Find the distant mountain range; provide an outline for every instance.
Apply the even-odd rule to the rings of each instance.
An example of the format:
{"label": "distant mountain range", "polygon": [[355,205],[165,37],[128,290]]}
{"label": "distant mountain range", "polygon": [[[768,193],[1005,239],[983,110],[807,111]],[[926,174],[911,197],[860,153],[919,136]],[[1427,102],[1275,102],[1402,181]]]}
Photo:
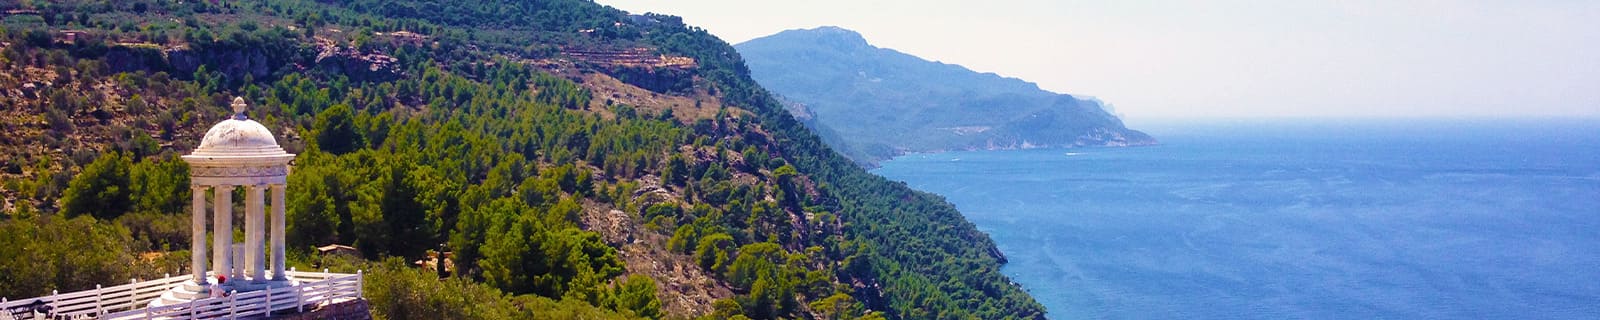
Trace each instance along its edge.
{"label": "distant mountain range", "polygon": [[871,163],[908,152],[1059,147],[1146,145],[1157,143],[1150,135],[1128,128],[1099,101],[1041,90],[1036,84],[991,73],[979,73],[961,66],[930,61],[894,50],[872,46],[857,32],[837,27],[821,27],[813,29],[790,30],[735,45],[751,70],[752,77],[774,93],[781,95],[791,113],[824,138],[829,145],[860,163]]}

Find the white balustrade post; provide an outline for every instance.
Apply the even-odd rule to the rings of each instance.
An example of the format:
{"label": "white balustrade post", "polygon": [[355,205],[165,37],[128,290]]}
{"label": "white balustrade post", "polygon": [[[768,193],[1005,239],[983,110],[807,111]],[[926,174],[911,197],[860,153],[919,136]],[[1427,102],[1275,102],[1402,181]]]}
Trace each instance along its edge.
{"label": "white balustrade post", "polygon": [[237,291],[235,290],[228,293],[229,299],[229,319],[236,319],[237,317],[236,309],[237,303]]}
{"label": "white balustrade post", "polygon": [[288,277],[284,273],[284,269],[286,265],[285,256],[285,230],[286,226],[285,209],[285,184],[273,184],[271,187],[271,215],[270,238],[271,247],[270,249],[273,280],[283,281],[287,281]]}
{"label": "white balustrade post", "polygon": [[244,262],[245,274],[254,282],[262,282],[266,279],[263,274],[265,267],[265,250],[264,245],[266,236],[265,215],[264,205],[265,205],[264,192],[266,188],[264,185],[245,185],[246,193],[245,231],[246,235],[244,248],[245,254]]}
{"label": "white balustrade post", "polygon": [[215,200],[213,201],[214,211],[213,267],[213,273],[218,276],[232,275],[232,259],[231,245],[233,241],[232,232],[232,192],[235,186],[227,185],[218,185],[213,190]]}
{"label": "white balustrade post", "polygon": [[[128,302],[131,309],[137,307],[138,303],[136,294],[137,288],[128,292]],[[130,285],[137,283],[134,279],[130,279]]]}
{"label": "white balustrade post", "polygon": [[191,185],[192,193],[192,214],[191,229],[192,233],[191,244],[191,267],[194,273],[192,281],[203,289],[206,283],[205,275],[206,269],[206,213],[205,194],[209,187],[204,185]]}
{"label": "white balustrade post", "polygon": [[362,270],[358,270],[356,277],[355,289],[357,298],[358,299],[362,298],[363,294],[362,289],[363,278],[364,279]]}
{"label": "white balustrade post", "polygon": [[268,318],[270,318],[273,307],[272,292],[275,289],[269,288],[266,291],[266,304],[265,313]]}
{"label": "white balustrade post", "polygon": [[95,302],[97,314],[101,315],[105,314],[104,308],[102,302],[103,287],[98,283],[96,286],[95,293],[96,297]]}

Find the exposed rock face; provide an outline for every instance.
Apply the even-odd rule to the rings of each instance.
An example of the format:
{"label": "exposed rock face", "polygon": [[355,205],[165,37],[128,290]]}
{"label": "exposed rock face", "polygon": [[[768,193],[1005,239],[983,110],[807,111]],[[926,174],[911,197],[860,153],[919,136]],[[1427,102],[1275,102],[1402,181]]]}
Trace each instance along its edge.
{"label": "exposed rock face", "polygon": [[400,71],[395,66],[399,59],[380,53],[364,53],[354,48],[343,47],[324,43],[321,47],[315,61],[316,66],[332,73],[347,75],[358,81],[389,81],[401,77]]}
{"label": "exposed rock face", "polygon": [[147,70],[170,70],[171,66],[166,59],[166,54],[163,50],[152,48],[147,48],[123,46],[116,46],[109,49],[107,53],[107,61],[113,72],[125,72]]}
{"label": "exposed rock face", "polygon": [[279,315],[275,315],[269,319],[278,320],[310,320],[314,319],[323,320],[373,320],[367,300],[363,299],[350,301],[323,306],[313,310],[308,310],[302,313]]}
{"label": "exposed rock face", "polygon": [[278,66],[268,54],[261,49],[224,49],[196,50],[185,47],[153,48],[126,46],[115,46],[107,51],[107,61],[113,72],[141,71],[163,71],[176,76],[187,76],[192,74],[204,65],[208,71],[217,71],[230,80],[238,80],[248,76],[259,79],[270,76]]}
{"label": "exposed rock face", "polygon": [[168,49],[166,53],[167,59],[175,70],[185,74],[194,72],[202,65],[210,65],[230,79],[239,79],[246,75],[256,78],[263,78],[270,75],[273,67],[269,62],[267,54],[262,49],[231,49],[199,51],[184,49]]}
{"label": "exposed rock face", "polygon": [[[198,50],[185,47],[154,48],[150,47],[118,45],[107,50],[107,60],[113,72],[141,71],[164,71],[175,76],[184,77],[191,75],[202,66],[206,66],[207,70],[219,72],[230,81],[241,80],[248,76],[258,79],[265,79],[289,62],[280,56],[287,53],[270,53],[260,49],[239,49],[217,48]],[[320,43],[317,58],[313,62],[314,66],[330,74],[343,74],[357,81],[391,81],[399,78],[402,74],[395,66],[399,59],[380,53],[366,53],[353,48],[338,46],[331,43]]]}
{"label": "exposed rock face", "polygon": [[631,48],[622,50],[565,49],[562,54],[574,60],[591,66],[628,84],[661,94],[691,94],[697,64],[693,58],[663,55],[646,48]]}

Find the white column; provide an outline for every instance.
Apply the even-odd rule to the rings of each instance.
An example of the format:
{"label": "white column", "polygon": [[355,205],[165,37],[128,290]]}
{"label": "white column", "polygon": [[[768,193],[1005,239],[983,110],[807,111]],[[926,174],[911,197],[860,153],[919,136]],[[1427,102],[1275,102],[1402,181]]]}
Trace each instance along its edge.
{"label": "white column", "polygon": [[207,269],[206,260],[206,238],[207,234],[206,227],[206,193],[209,187],[204,185],[191,185],[192,191],[192,211],[191,266],[193,273],[193,282],[202,285],[207,282],[205,278]]}
{"label": "white column", "polygon": [[229,185],[218,185],[213,189],[214,197],[213,205],[214,209],[214,216],[213,261],[212,266],[215,275],[232,275],[233,268],[231,259],[233,255],[231,251],[232,239],[232,192],[235,186]]}
{"label": "white column", "polygon": [[272,210],[270,234],[271,234],[271,264],[273,280],[286,280],[289,278],[284,274],[286,265],[285,256],[285,229],[286,225],[285,216],[285,185],[281,184],[275,184],[271,186],[271,206]]}
{"label": "white column", "polygon": [[265,205],[264,192],[267,186],[261,185],[247,185],[246,190],[246,211],[245,216],[246,222],[245,259],[245,274],[254,282],[260,282],[265,280],[263,273],[265,266],[265,252],[264,248],[265,236]]}

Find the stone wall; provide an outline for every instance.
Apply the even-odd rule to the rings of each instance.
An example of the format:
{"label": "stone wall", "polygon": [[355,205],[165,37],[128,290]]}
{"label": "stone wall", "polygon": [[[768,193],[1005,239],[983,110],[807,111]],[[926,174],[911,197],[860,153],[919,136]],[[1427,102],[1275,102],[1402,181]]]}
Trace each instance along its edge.
{"label": "stone wall", "polygon": [[275,315],[270,319],[279,320],[310,320],[314,319],[337,320],[373,320],[367,301],[363,299],[349,301],[325,306],[312,310],[308,310],[304,313],[280,315]]}

